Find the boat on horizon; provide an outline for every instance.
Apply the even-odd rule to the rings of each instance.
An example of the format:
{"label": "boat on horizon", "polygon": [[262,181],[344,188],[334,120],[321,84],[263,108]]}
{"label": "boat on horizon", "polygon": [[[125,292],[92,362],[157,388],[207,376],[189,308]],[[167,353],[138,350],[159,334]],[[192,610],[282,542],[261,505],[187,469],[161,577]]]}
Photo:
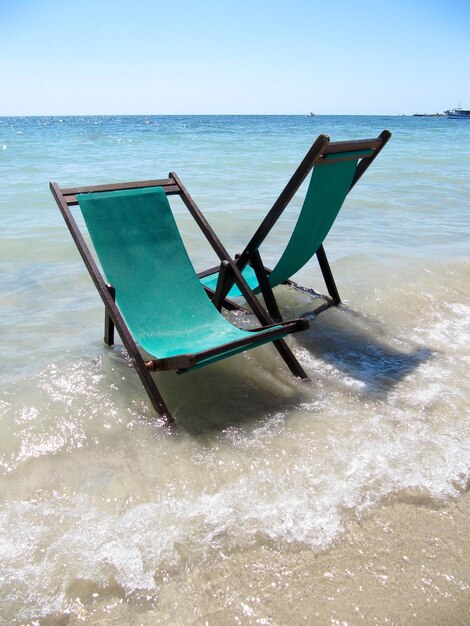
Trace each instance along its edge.
{"label": "boat on horizon", "polygon": [[311,112],[310,111],[307,115],[307,117],[315,117],[315,113]]}
{"label": "boat on horizon", "polygon": [[445,113],[448,118],[457,119],[470,119],[470,110],[462,109],[459,103],[459,106],[453,109],[452,109],[445,111]]}

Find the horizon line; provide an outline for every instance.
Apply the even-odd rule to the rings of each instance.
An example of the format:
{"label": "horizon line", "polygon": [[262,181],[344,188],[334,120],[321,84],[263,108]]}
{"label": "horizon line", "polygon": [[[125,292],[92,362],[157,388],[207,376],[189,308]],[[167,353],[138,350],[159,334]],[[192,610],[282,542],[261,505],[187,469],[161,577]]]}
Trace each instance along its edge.
{"label": "horizon line", "polygon": [[402,117],[425,116],[445,116],[445,112],[437,112],[433,113],[316,113],[312,115],[308,113],[67,113],[63,114],[57,113],[6,114],[0,114],[0,119],[4,118],[51,117],[59,118],[74,117],[271,117],[358,117]]}

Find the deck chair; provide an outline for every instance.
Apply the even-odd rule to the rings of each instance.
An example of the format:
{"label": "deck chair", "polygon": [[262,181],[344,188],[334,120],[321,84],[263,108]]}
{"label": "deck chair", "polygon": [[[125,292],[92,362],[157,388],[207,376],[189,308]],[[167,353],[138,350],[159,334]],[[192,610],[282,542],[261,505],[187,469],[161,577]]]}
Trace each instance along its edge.
{"label": "deck chair", "polygon": [[[243,251],[236,259],[236,267],[243,275],[253,292],[262,294],[271,318],[279,322],[282,318],[272,289],[282,283],[318,296],[319,294],[292,281],[291,277],[316,254],[329,295],[326,302],[314,312],[321,312],[330,306],[340,304],[341,300],[324,250],[323,243],[339,212],[348,194],[378,155],[391,136],[390,131],[384,130],[377,139],[331,142],[328,136],[323,134],[318,137]],[[311,170],[312,174],[298,219],[288,243],[275,267],[271,269],[264,267],[259,248]],[[231,298],[242,295],[236,285],[231,269],[217,266],[198,274],[203,285],[213,293],[213,302],[218,309],[231,302]]]}
{"label": "deck chair", "polygon": [[[118,331],[156,411],[171,424],[174,420],[157,387],[151,371],[175,370],[179,375],[272,341],[295,375],[306,379],[306,374],[283,339],[286,335],[307,328],[305,320],[294,320],[274,325],[263,307],[257,305],[257,300],[196,205],[174,174],[164,180],[76,188],[60,189],[57,183],[51,183],[51,190],[105,306],[105,343],[114,344],[114,327]],[[237,286],[251,305],[262,326],[249,331],[235,327],[215,309],[200,283],[184,246],[172,213],[167,195],[179,194],[219,256],[223,266],[231,267]],[[92,254],[84,239],[70,207],[79,204],[94,250]]]}

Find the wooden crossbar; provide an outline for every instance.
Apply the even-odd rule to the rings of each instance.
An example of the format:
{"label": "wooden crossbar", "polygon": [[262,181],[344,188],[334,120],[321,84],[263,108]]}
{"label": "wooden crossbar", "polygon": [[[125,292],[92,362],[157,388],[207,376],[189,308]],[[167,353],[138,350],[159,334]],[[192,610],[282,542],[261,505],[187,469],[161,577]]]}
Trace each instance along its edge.
{"label": "wooden crossbar", "polygon": [[134,189],[156,187],[162,187],[167,195],[177,195],[181,193],[180,188],[173,179],[163,179],[159,180],[146,180],[123,183],[117,183],[67,188],[60,189],[68,206],[79,205],[76,196],[80,194],[125,190]]}

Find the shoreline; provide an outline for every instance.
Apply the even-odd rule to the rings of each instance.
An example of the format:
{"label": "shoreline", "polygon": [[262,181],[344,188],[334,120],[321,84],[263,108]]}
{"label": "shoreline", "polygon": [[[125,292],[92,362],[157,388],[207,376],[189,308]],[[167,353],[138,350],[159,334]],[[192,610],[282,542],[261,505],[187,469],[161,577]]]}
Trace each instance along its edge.
{"label": "shoreline", "polygon": [[85,621],[90,624],[113,624],[128,623],[138,617],[139,624],[173,624],[177,614],[179,626],[194,624],[213,626],[223,623],[243,624],[293,625],[309,623],[323,625],[386,624],[428,626],[467,626],[470,613],[469,575],[470,549],[468,538],[470,531],[470,494],[466,493],[441,506],[424,498],[420,503],[398,501],[375,506],[360,520],[349,523],[345,532],[330,548],[317,552],[305,547],[264,545],[192,568],[163,582],[151,608],[143,602],[108,595],[106,600],[93,602],[87,606],[81,605],[70,617],[69,626],[77,626]]}

